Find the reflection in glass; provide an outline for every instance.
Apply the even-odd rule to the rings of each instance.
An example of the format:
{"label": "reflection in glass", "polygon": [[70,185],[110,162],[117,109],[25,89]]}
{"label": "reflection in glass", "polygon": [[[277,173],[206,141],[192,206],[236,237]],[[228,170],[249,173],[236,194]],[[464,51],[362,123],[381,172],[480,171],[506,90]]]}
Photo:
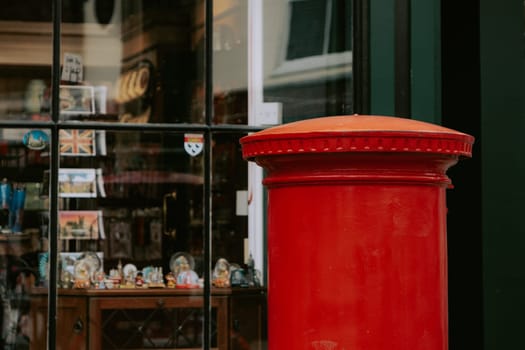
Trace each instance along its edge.
{"label": "reflection in glass", "polygon": [[51,79],[52,47],[51,0],[40,1],[32,0],[28,2],[13,2],[3,3],[0,13],[0,71],[0,120],[29,121],[49,120],[49,90]]}
{"label": "reflection in glass", "polygon": [[[108,274],[111,269],[119,270],[119,265],[133,264],[140,270],[148,266],[163,268],[159,281],[163,282],[164,274],[170,270],[169,259],[175,252],[188,251],[198,261],[202,261],[202,220],[193,213],[202,213],[202,187],[203,181],[202,154],[193,156],[184,151],[185,134],[179,133],[133,132],[113,132],[101,130],[62,130],[60,141],[61,154],[59,183],[60,213],[60,251],[67,252],[98,251],[104,252],[104,265]],[[80,155],[81,145],[90,147]],[[197,265],[196,269],[202,277],[202,266]],[[76,137],[71,138],[71,133],[76,133]],[[83,233],[75,234],[80,228]]]}
{"label": "reflection in glass", "polygon": [[241,265],[246,263],[249,254],[245,247],[245,241],[248,237],[248,227],[247,208],[248,204],[247,165],[242,156],[238,139],[244,135],[224,133],[213,134],[212,163],[213,178],[212,187],[212,263],[215,264],[221,257],[232,263]]}
{"label": "reflection in glass", "polygon": [[213,29],[213,56],[214,74],[213,79],[214,107],[213,122],[217,124],[246,124],[248,119],[248,61],[248,48],[247,37],[248,33],[247,20],[247,1],[231,0],[214,1],[213,14],[214,18]]}
{"label": "reflection in glass", "polygon": [[[169,348],[176,344],[201,345],[200,340],[186,343],[184,335],[174,336],[172,326],[160,327],[158,322],[152,322],[152,317],[178,317],[188,312],[196,317],[193,321],[192,339],[202,339],[203,277],[205,273],[203,262],[203,153],[188,152],[186,143],[200,140],[194,133],[159,132],[61,129],[59,141],[60,156],[59,185],[59,265],[60,275],[57,328],[67,328],[70,321],[78,318],[90,324],[89,338],[96,347],[111,348],[150,347]],[[180,263],[180,270],[174,276],[173,257],[183,256],[187,265]],[[59,332],[56,339],[59,344],[67,344],[68,339]],[[137,327],[127,327],[125,319],[143,327],[143,332],[137,331]],[[79,309],[88,308],[95,311],[84,318]],[[75,299],[79,304],[75,309],[64,304]],[[182,323],[173,318],[168,324],[178,328]],[[188,292],[193,296],[191,302],[187,302]],[[87,345],[87,338],[78,341]]]}
{"label": "reflection in glass", "polygon": [[64,2],[64,12],[68,10],[68,5],[77,10],[76,16],[67,16],[63,19],[60,88],[60,118],[67,121],[88,121],[134,123],[204,123],[203,73],[204,69],[203,20],[204,10],[203,1],[100,1],[90,0],[83,4]]}
{"label": "reflection in glass", "polygon": [[[46,172],[49,168],[49,130],[37,129],[33,130],[1,128],[0,133],[0,200],[0,297],[1,301],[0,324],[1,333],[0,341],[4,349],[24,348],[34,336],[34,332],[45,324],[45,320],[35,320],[31,296],[40,287],[47,288],[48,263],[47,238],[48,216],[48,202],[42,181]],[[45,338],[45,333],[41,335]]]}
{"label": "reflection in glass", "polygon": [[352,113],[352,1],[338,0],[324,0],[286,1],[270,0],[264,2],[264,97],[266,102],[278,102],[282,104],[283,123],[313,117]]}
{"label": "reflection in glass", "polygon": [[[0,254],[0,292],[3,303],[1,345],[5,348],[22,348],[30,342],[33,349],[44,349],[49,341],[61,348],[151,347],[203,347],[204,300],[211,301],[211,348],[227,348],[230,344],[261,343],[264,339],[264,291],[247,276],[256,276],[249,264],[247,246],[247,163],[242,160],[238,139],[245,134],[217,133],[212,135],[212,181],[210,193],[205,193],[204,135],[201,129],[182,132],[177,124],[168,131],[147,131],[149,125],[160,123],[205,123],[205,32],[204,1],[159,1],[63,0],[62,11],[59,64],[58,105],[58,142],[54,145],[60,169],[50,169],[51,139],[50,130],[5,128],[0,129],[0,193],[4,193],[0,215],[0,243],[6,256]],[[52,45],[51,1],[33,1],[5,4],[0,15],[0,121],[50,121]],[[214,65],[214,124],[247,124],[247,2],[238,0],[214,1],[213,47]],[[222,288],[212,288],[211,295],[204,295],[203,277],[212,275],[204,261],[204,198],[209,195],[212,202],[212,265],[220,258],[228,259],[235,274],[246,277],[234,280],[235,288],[229,288],[225,279]],[[48,238],[57,239],[57,285],[49,286]],[[191,257],[185,280],[178,281],[170,265],[171,258],[181,253]],[[58,295],[56,318],[48,331],[48,295]],[[58,190],[57,213],[49,213],[50,188]],[[106,123],[141,124],[141,129],[117,126]],[[48,229],[56,214],[57,231]],[[81,122],[102,122],[92,129]],[[241,329],[231,319],[247,325]]]}

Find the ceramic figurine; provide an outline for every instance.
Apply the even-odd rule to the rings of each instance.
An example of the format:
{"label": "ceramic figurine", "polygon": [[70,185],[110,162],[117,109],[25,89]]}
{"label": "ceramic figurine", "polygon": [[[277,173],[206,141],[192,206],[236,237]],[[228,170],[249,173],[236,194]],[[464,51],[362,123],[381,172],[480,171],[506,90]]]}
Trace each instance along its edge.
{"label": "ceramic figurine", "polygon": [[135,286],[138,287],[143,287],[144,283],[143,275],[142,272],[137,272],[137,274],[135,278]]}
{"label": "ceramic figurine", "polygon": [[176,282],[174,274],[172,272],[168,272],[165,277],[166,281],[166,286],[169,288],[173,288],[176,286]]}
{"label": "ceramic figurine", "polygon": [[217,262],[214,269],[212,282],[214,286],[219,287],[230,287],[230,265],[228,261],[224,258],[220,258]]}

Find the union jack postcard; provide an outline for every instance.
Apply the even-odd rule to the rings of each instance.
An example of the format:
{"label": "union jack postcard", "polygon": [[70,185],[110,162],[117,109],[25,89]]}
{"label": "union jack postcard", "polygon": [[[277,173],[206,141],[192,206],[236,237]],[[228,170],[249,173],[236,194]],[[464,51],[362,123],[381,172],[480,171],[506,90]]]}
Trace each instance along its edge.
{"label": "union jack postcard", "polygon": [[95,130],[68,130],[62,129],[59,133],[60,151],[60,155],[65,156],[93,156],[96,154],[95,135]]}

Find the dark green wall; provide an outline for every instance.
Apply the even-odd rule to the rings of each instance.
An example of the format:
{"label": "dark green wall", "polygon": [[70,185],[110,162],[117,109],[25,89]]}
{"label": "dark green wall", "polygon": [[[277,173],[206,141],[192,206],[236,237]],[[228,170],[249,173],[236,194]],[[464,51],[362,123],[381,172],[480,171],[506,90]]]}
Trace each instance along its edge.
{"label": "dark green wall", "polygon": [[412,79],[411,100],[412,118],[438,124],[441,122],[441,51],[440,34],[440,1],[434,0],[420,1],[412,0],[411,5],[411,57]]}
{"label": "dark green wall", "polygon": [[[421,1],[411,0],[410,5],[410,102],[410,114],[412,118],[443,125],[476,136],[473,159],[464,160],[449,170],[454,186],[447,194],[447,228],[449,279],[449,350],[483,349],[483,268],[481,164],[481,123],[479,29],[479,0],[433,0]],[[370,0],[371,86],[371,114],[395,115],[396,64],[395,59],[395,12],[396,0]],[[515,349],[511,346],[493,349]]]}
{"label": "dark green wall", "polygon": [[370,0],[370,86],[371,114],[380,115],[394,115],[394,0]]}
{"label": "dark green wall", "polygon": [[[481,349],[488,350],[525,349],[524,325],[525,299],[525,221],[522,217],[525,207],[525,191],[520,187],[525,178],[525,159],[522,151],[525,147],[525,18],[523,1],[464,0],[419,1],[412,0],[411,15],[411,114],[413,118],[433,122],[474,135],[476,139],[473,158],[461,162],[448,172],[456,187],[447,194],[448,216],[447,220],[449,261],[449,301],[450,349]],[[371,113],[376,114],[395,115],[394,0],[370,0],[371,76]]]}
{"label": "dark green wall", "polygon": [[525,222],[524,218],[525,206],[525,191],[521,186],[525,178],[525,57],[525,26],[523,1],[502,1],[480,0],[481,99],[482,125],[483,228],[485,343],[485,350],[514,349],[525,349]]}
{"label": "dark green wall", "polygon": [[[411,21],[410,25],[411,35],[411,78],[411,112],[412,118],[429,122],[437,123],[441,122],[440,39],[440,2],[435,0],[427,1],[411,1]],[[396,87],[395,74],[395,0],[370,0],[370,62],[371,70],[370,75],[371,113],[378,115],[395,115],[395,91]]]}
{"label": "dark green wall", "polygon": [[442,125],[473,135],[476,138],[471,159],[462,161],[448,171],[455,187],[447,193],[447,205],[448,209],[447,222],[449,293],[449,328],[450,350],[483,349],[483,293],[482,222],[481,167],[482,157],[481,118],[479,32],[479,0],[441,0],[441,46],[442,56],[441,63]]}

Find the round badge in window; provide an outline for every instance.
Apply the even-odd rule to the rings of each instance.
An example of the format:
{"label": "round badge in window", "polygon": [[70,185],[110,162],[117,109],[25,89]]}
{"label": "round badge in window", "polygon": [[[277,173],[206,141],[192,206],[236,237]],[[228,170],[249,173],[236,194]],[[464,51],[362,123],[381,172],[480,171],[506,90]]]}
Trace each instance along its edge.
{"label": "round badge in window", "polygon": [[25,146],[30,149],[35,150],[41,150],[47,147],[49,143],[49,138],[48,134],[41,130],[31,130],[24,135],[22,141]]}

